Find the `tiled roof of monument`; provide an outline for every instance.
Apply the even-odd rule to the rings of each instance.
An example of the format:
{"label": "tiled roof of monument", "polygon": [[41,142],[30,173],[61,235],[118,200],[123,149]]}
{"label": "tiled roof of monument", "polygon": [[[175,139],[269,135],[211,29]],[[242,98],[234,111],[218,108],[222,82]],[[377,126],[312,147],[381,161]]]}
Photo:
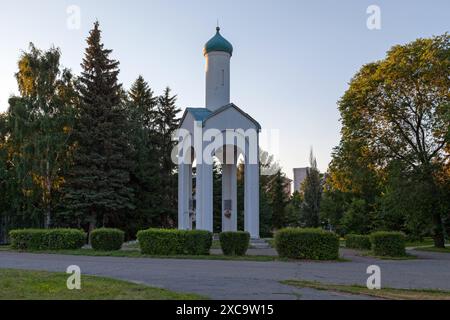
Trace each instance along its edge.
{"label": "tiled roof of monument", "polygon": [[191,113],[195,120],[199,121],[203,121],[213,112],[206,108],[187,108],[186,111],[190,113]]}
{"label": "tiled roof of monument", "polygon": [[234,104],[230,103],[214,111],[212,111],[206,108],[187,108],[180,122],[180,127],[183,123],[185,118],[188,113],[192,115],[196,121],[200,121],[204,123],[209,119],[213,117],[230,108],[234,108],[241,114],[247,118],[252,122],[253,122],[258,129],[262,129],[261,128],[260,124],[253,118],[248,114]]}

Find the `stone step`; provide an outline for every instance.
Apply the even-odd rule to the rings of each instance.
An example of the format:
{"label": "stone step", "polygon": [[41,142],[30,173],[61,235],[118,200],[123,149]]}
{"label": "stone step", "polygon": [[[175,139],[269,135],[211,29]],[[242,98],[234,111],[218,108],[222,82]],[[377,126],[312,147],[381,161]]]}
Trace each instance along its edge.
{"label": "stone step", "polygon": [[[269,244],[263,239],[251,239],[250,242],[250,246],[251,248],[262,249],[267,249],[271,248]],[[213,236],[213,240],[215,240],[219,241],[219,234],[214,234]]]}
{"label": "stone step", "polygon": [[251,238],[250,245],[252,248],[261,249],[266,249],[270,248],[270,246],[265,240],[261,239],[252,239]]}

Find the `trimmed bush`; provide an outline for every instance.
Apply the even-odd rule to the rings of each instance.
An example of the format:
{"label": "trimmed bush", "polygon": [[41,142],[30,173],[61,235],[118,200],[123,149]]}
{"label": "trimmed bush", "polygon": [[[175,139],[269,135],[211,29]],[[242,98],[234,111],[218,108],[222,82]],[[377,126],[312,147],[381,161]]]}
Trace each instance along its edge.
{"label": "trimmed bush", "polygon": [[319,229],[286,228],[278,231],[275,235],[275,247],[280,257],[295,259],[324,260],[335,260],[339,258],[339,238],[335,233],[329,232]]}
{"label": "trimmed bush", "polygon": [[404,234],[400,232],[389,232],[382,231],[378,232],[375,232],[371,234],[372,249],[374,254],[380,256],[389,256],[393,257],[404,256],[406,255],[405,246],[405,242],[406,238]]}
{"label": "trimmed bush", "polygon": [[82,248],[86,241],[86,235],[82,230],[72,229],[23,229],[21,230],[12,230],[9,234],[12,248],[18,250],[73,250]]}
{"label": "trimmed bush", "polygon": [[347,248],[357,249],[364,250],[371,250],[371,243],[370,236],[366,235],[365,235],[348,234],[345,239],[345,244]]}
{"label": "trimmed bush", "polygon": [[185,253],[189,255],[209,255],[212,244],[212,240],[213,236],[211,232],[202,230],[193,230],[191,231],[184,231],[184,245]]}
{"label": "trimmed bush", "polygon": [[220,233],[219,237],[222,250],[224,255],[231,256],[244,256],[249,248],[250,242],[250,234],[247,232],[238,231],[240,232],[224,232]]}
{"label": "trimmed bush", "polygon": [[94,250],[103,251],[113,251],[120,250],[124,241],[124,236],[125,236],[124,232],[118,229],[102,228],[91,231],[90,236],[90,242]]}
{"label": "trimmed bush", "polygon": [[181,255],[185,254],[192,255],[208,255],[212,244],[212,232],[198,230],[188,231],[184,230],[154,229],[138,231],[137,236],[142,253],[152,255]]}

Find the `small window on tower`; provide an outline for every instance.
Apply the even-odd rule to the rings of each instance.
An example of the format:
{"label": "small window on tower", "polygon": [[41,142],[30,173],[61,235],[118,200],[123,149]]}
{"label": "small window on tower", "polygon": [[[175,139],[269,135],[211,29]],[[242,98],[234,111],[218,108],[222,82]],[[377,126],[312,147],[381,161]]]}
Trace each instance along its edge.
{"label": "small window on tower", "polygon": [[223,68],[222,70],[222,86],[226,85],[225,84],[225,76]]}

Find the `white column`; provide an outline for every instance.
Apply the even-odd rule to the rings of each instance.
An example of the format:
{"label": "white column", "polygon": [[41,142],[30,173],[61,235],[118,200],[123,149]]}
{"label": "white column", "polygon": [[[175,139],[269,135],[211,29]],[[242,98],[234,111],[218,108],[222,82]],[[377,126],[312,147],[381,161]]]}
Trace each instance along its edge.
{"label": "white column", "polygon": [[[244,189],[245,193],[244,197],[245,217],[244,216],[245,231],[249,232],[252,239],[259,239],[259,183],[260,173],[258,151],[259,147],[249,147],[247,143],[246,149],[245,164],[245,184]],[[258,145],[259,141],[257,141]]]}
{"label": "white column", "polygon": [[[224,164],[222,167],[222,232],[231,231],[237,231],[237,168],[235,164]],[[226,216],[226,202],[231,200],[231,217]]]}
{"label": "white column", "polygon": [[196,198],[197,206],[197,229],[202,230],[213,231],[213,166],[204,162],[204,163],[197,165],[197,184],[196,188],[197,192]]}
{"label": "white column", "polygon": [[193,220],[190,216],[191,211],[191,207],[190,205],[193,199],[192,176],[193,178],[192,171],[192,164],[189,164],[187,168],[187,178],[188,182],[187,183],[188,203],[188,212],[186,216],[185,214],[185,219],[186,229],[191,230],[192,230],[193,226]]}
{"label": "white column", "polygon": [[178,228],[180,230],[184,230],[188,228],[186,216],[189,217],[189,175],[188,173],[190,165],[180,162],[178,169]]}
{"label": "white column", "polygon": [[196,191],[195,195],[196,203],[196,229],[198,230],[202,230],[203,228],[203,211],[202,204],[203,206],[202,200],[203,196],[202,183],[202,165],[197,163],[196,170]]}

